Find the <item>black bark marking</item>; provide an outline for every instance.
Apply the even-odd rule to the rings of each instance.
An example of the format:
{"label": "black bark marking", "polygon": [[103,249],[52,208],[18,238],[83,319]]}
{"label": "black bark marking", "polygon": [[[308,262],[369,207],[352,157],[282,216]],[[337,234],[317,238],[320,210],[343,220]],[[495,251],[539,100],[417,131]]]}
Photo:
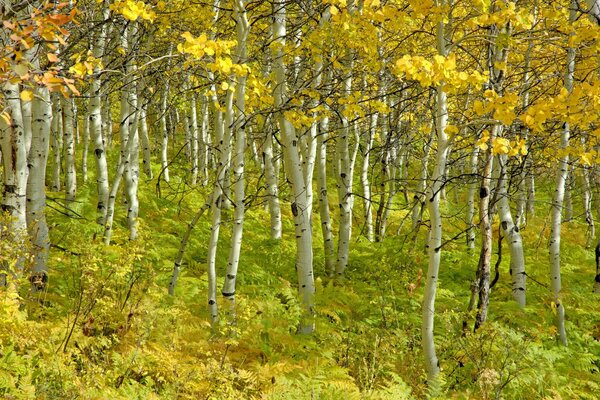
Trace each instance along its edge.
{"label": "black bark marking", "polygon": [[480,187],[479,196],[480,198],[484,198],[488,196],[488,189],[485,187]]}
{"label": "black bark marking", "polygon": [[298,210],[297,205],[295,202],[291,204],[291,210],[294,217],[297,217],[298,215]]}
{"label": "black bark marking", "polygon": [[212,299],[208,301],[209,306],[210,305],[214,305],[216,302],[216,301]]}

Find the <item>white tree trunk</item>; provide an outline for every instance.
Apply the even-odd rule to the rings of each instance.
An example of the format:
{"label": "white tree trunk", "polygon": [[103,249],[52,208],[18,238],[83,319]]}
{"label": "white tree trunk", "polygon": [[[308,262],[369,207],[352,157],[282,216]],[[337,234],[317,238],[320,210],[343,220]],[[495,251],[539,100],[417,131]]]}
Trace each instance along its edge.
{"label": "white tree trunk", "polygon": [[[569,168],[569,156],[566,154],[559,158],[559,164],[556,179],[556,188],[552,199],[551,216],[551,225],[549,249],[550,261],[550,278],[554,304],[556,311],[556,323],[560,341],[566,347],[568,343],[565,325],[565,311],[561,296],[561,258],[560,249],[562,214],[563,204],[565,193],[565,186],[568,178]],[[573,89],[576,50],[573,48],[568,48],[567,53],[567,69],[564,80],[564,86],[570,94]],[[565,122],[561,134],[560,147],[563,151],[567,149],[569,145],[570,131],[569,123]],[[572,0],[569,18],[569,22],[572,23],[576,20],[578,2],[576,0]]]}
{"label": "white tree trunk", "polygon": [[89,115],[86,114],[84,119],[83,138],[83,142],[82,161],[81,166],[82,164],[82,178],[84,183],[86,183],[88,178],[88,156],[90,137],[90,122]]}
{"label": "white tree trunk", "polygon": [[479,147],[475,147],[472,151],[470,161],[470,171],[472,182],[469,186],[467,200],[467,229],[466,233],[467,243],[467,247],[471,252],[475,247],[475,225],[474,221],[475,211],[475,195],[478,184],[476,177],[478,174]]}
{"label": "white tree trunk", "polygon": [[431,124],[430,129],[431,130],[429,139],[425,144],[425,153],[421,161],[421,170],[419,179],[419,183],[414,196],[415,203],[412,210],[412,230],[416,232],[422,223],[423,210],[425,207],[426,194],[428,173],[428,167],[432,144],[434,139],[435,132]]}
{"label": "white tree trunk", "polygon": [[198,135],[199,137],[197,119],[196,97],[195,93],[191,92],[190,95],[190,101],[189,128],[190,140],[189,144],[190,148],[191,168],[191,184],[196,185],[198,178]]}
{"label": "white tree trunk", "polygon": [[[4,83],[2,89],[7,109],[11,119],[11,125],[7,124],[4,118],[0,118],[0,148],[2,153],[3,171],[3,185],[1,205],[2,211],[9,213],[13,219],[12,226],[12,231],[18,234],[20,231],[24,240],[27,231],[26,210],[26,189],[28,174],[26,144],[20,98],[20,91],[18,85],[8,82]],[[16,271],[9,271],[9,275],[15,273],[19,276],[22,271],[24,258],[17,261]],[[2,285],[6,285],[6,275],[2,274],[1,281]]]}
{"label": "white tree trunk", "polygon": [[35,90],[36,94],[32,102],[32,116],[33,114],[31,148],[28,155],[29,173],[27,184],[27,222],[29,233],[35,249],[32,279],[34,290],[42,290],[47,282],[48,260],[50,242],[48,226],[46,222],[45,211],[46,192],[45,183],[46,168],[49,148],[51,114],[52,110],[48,89],[42,87]]}
{"label": "white tree trunk", "polygon": [[364,213],[366,236],[368,241],[373,242],[374,240],[373,220],[372,211],[371,187],[369,179],[370,159],[370,155],[373,144],[373,139],[376,133],[378,114],[376,113],[371,116],[369,128],[365,130],[363,136],[362,161],[362,165],[360,178],[362,187],[363,195]]}
{"label": "white tree trunk", "polygon": [[[431,179],[430,188],[428,192],[428,207],[431,224],[428,242],[428,256],[429,260],[423,300],[422,315],[422,342],[429,386],[435,390],[439,385],[438,379],[440,368],[435,348],[433,332],[435,309],[435,301],[440,262],[442,238],[442,222],[440,210],[440,192],[445,183],[445,175],[447,156],[449,149],[448,139],[445,131],[447,124],[448,114],[446,93],[441,84],[436,87],[436,108],[435,117],[437,136],[437,151],[436,162]],[[437,24],[436,38],[438,54],[442,56],[447,56],[447,50],[445,34],[445,23],[441,21]]]}
{"label": "white tree trunk", "polygon": [[143,166],[144,172],[148,179],[153,179],[153,173],[151,167],[151,150],[149,137],[148,133],[147,118],[147,102],[144,101],[140,108],[140,113],[138,125],[139,131],[139,137],[142,145],[143,155]]}
{"label": "white tree trunk", "polygon": [[588,225],[588,229],[586,233],[587,240],[586,241],[586,248],[590,247],[595,237],[595,225],[592,210],[593,197],[592,192],[590,180],[590,167],[584,166],[582,173],[583,186],[584,188],[583,199],[584,213],[586,222]]}
{"label": "white tree trunk", "polygon": [[[232,162],[233,166],[234,206],[231,244],[226,275],[222,291],[222,295],[233,304],[235,300],[236,283],[242,240],[245,208],[244,173],[244,155],[246,147],[245,128],[246,119],[245,114],[245,100],[246,76],[238,76],[235,91],[235,100],[237,117],[233,128],[235,132],[235,148]],[[246,14],[245,5],[245,0],[235,0],[234,7],[236,20],[237,36],[236,63],[241,64],[246,62],[246,42],[249,31],[249,25]]]}
{"label": "white tree trunk", "polygon": [[508,195],[507,182],[507,155],[503,154],[498,156],[501,169],[498,198],[499,208],[498,210],[502,229],[507,240],[510,250],[510,273],[512,280],[512,291],[513,297],[521,307],[525,307],[526,303],[526,278],[525,263],[522,238],[519,227],[513,222]]}
{"label": "white tree trunk", "polygon": [[[89,121],[91,138],[94,143],[94,151],[96,162],[96,173],[98,197],[97,205],[98,217],[98,223],[103,226],[106,220],[107,206],[109,194],[108,171],[107,162],[102,130],[101,105],[101,90],[100,69],[96,66],[91,85],[90,94]],[[95,58],[101,58],[104,53],[107,24],[103,24],[100,33],[93,47],[93,54]],[[110,12],[107,1],[105,1],[103,12],[103,20],[106,21],[110,19]]]}
{"label": "white tree trunk", "polygon": [[281,239],[282,233],[282,225],[280,204],[279,200],[278,179],[278,174],[276,173],[275,162],[273,155],[273,145],[272,132],[270,128],[272,118],[268,117],[265,122],[265,141],[263,147],[263,155],[266,184],[266,188],[270,217],[271,238],[277,240]]}
{"label": "white tree trunk", "polygon": [[298,147],[298,139],[293,125],[286,118],[281,109],[285,102],[287,96],[286,83],[286,75],[283,50],[285,44],[286,30],[286,3],[282,0],[275,0],[273,4],[273,41],[278,45],[273,51],[273,68],[275,77],[274,84],[274,106],[278,109],[277,118],[281,133],[285,163],[286,175],[290,182],[292,190],[292,212],[294,219],[297,252],[296,259],[296,266],[299,292],[305,311],[305,315],[299,326],[299,332],[305,334],[310,333],[314,330],[313,311],[313,300],[315,289],[314,284],[311,218],[307,211],[309,207],[306,194],[307,182],[304,181],[303,168]]}
{"label": "white tree trunk", "polygon": [[[354,201],[353,186],[353,162],[350,152],[350,145],[351,127],[347,116],[342,111],[341,116],[342,129],[336,140],[336,152],[338,168],[336,176],[336,180],[338,192],[339,210],[339,225],[337,258],[335,274],[336,278],[342,278],[348,263],[349,249],[352,233],[352,217]],[[355,54],[348,50],[346,64],[347,74],[343,79],[342,90],[342,94],[347,96],[351,94],[352,86],[352,71],[354,63],[353,58]],[[353,3],[348,5],[349,12],[352,13]]]}
{"label": "white tree trunk", "polygon": [[225,174],[229,168],[229,164],[231,149],[231,127],[233,120],[233,93],[229,90],[226,94],[225,106],[226,108],[225,123],[223,123],[221,111],[216,111],[215,126],[215,140],[214,147],[220,155],[220,159],[217,168],[217,174],[212,199],[211,210],[212,214],[211,229],[211,233],[208,246],[208,254],[207,258],[208,270],[208,299],[209,311],[213,324],[218,320],[216,261],[216,257],[221,221],[221,210],[223,205],[224,193],[223,189],[226,183]]}
{"label": "white tree trunk", "polygon": [[74,116],[72,99],[65,98],[64,96],[61,96],[63,127],[63,142],[65,158],[65,181],[66,201],[69,203],[75,200],[77,185],[75,159],[75,148],[74,121]]}
{"label": "white tree trunk", "polygon": [[51,187],[52,191],[57,192],[61,190],[62,151],[63,123],[62,113],[60,101],[58,99],[57,101],[58,93],[53,96],[53,108],[51,130],[51,145],[54,161],[52,175],[52,183]]}

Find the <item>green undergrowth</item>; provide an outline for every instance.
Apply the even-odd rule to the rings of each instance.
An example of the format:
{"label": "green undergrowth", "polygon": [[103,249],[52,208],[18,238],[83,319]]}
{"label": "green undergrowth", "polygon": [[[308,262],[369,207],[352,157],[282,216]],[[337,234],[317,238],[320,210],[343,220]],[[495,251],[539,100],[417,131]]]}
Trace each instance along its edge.
{"label": "green undergrowth", "polygon": [[[140,184],[140,240],[128,242],[123,206],[117,210],[113,245],[103,246],[101,230],[94,221],[94,185],[81,186],[77,202],[64,209],[58,195],[50,194],[48,217],[53,241],[48,292],[32,294],[24,281],[19,292],[5,291],[0,306],[0,397],[10,399],[397,399],[417,399],[430,395],[442,398],[473,399],[595,399],[600,388],[600,301],[591,291],[593,276],[593,253],[583,247],[585,226],[575,221],[563,225],[563,299],[567,312],[568,349],[558,346],[551,296],[548,289],[547,220],[544,216],[532,217],[523,231],[528,271],[528,307],[520,310],[511,299],[508,251],[504,246],[498,283],[492,292],[488,323],[476,333],[472,333],[473,315],[466,314],[478,254],[465,251],[464,238],[452,240],[464,227],[452,202],[446,204],[445,240],[436,306],[435,337],[441,367],[442,386],[438,394],[428,394],[421,347],[421,302],[428,260],[424,250],[426,227],[411,233],[408,206],[399,198],[390,217],[389,237],[380,243],[370,243],[360,236],[353,242],[347,274],[343,284],[334,284],[326,275],[319,229],[315,229],[315,268],[316,282],[315,333],[309,337],[295,334],[302,312],[296,293],[293,231],[287,203],[283,202],[285,239],[278,241],[269,239],[268,213],[259,203],[247,212],[235,305],[220,300],[220,322],[212,327],[206,309],[206,260],[210,223],[207,215],[200,219],[189,242],[175,296],[166,293],[179,243],[188,223],[205,200],[205,194],[175,181],[162,187],[160,199],[153,182]],[[220,286],[224,275],[231,229],[231,211],[225,211],[217,260]],[[317,213],[313,225],[320,227]]]}

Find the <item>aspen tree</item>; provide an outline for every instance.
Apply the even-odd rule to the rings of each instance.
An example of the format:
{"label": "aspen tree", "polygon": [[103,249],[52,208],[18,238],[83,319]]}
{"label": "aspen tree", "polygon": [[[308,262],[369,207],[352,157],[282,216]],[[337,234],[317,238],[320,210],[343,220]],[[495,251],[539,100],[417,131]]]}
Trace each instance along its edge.
{"label": "aspen tree", "polygon": [[[449,144],[446,130],[448,115],[447,95],[441,82],[435,88],[436,92],[435,115],[435,124],[437,136],[437,148],[436,161],[431,178],[431,183],[427,193],[428,208],[431,224],[428,241],[428,258],[429,258],[422,310],[422,342],[429,386],[435,390],[438,385],[438,379],[440,368],[435,348],[433,332],[435,309],[435,301],[440,262],[442,238],[442,222],[440,208],[440,192],[445,182],[445,174]],[[443,57],[448,57],[448,50],[446,34],[446,24],[439,15],[435,30],[436,39],[437,54]],[[446,6],[446,0],[436,0],[436,6]]]}
{"label": "aspen tree", "polygon": [[[246,122],[245,107],[246,74],[240,74],[237,78],[237,83],[235,87],[235,101],[237,117],[233,127],[235,139],[235,147],[232,161],[233,167],[234,204],[232,236],[227,269],[222,291],[222,295],[233,303],[235,302],[236,281],[242,241],[245,206],[244,154],[246,149],[245,126]],[[240,65],[246,62],[247,55],[246,44],[250,26],[246,15],[245,0],[235,0],[234,11],[236,22],[237,39],[236,58],[234,62]]]}
{"label": "aspen tree", "polygon": [[275,77],[273,94],[275,107],[277,111],[277,120],[281,133],[285,163],[286,175],[290,182],[292,190],[292,202],[291,207],[294,218],[296,241],[296,266],[299,292],[305,311],[305,315],[298,329],[299,333],[309,334],[314,330],[314,323],[312,319],[313,309],[313,298],[315,290],[314,284],[311,218],[307,212],[308,208],[306,193],[306,187],[309,183],[305,181],[295,128],[285,116],[282,109],[287,99],[286,70],[284,59],[284,52],[286,32],[286,2],[279,0],[275,0],[273,4],[273,69]]}
{"label": "aspen tree", "polygon": [[[101,103],[102,88],[101,75],[101,69],[99,64],[95,64],[90,89],[89,122],[91,138],[94,144],[94,152],[96,163],[96,174],[98,198],[97,204],[98,218],[98,223],[104,227],[106,217],[109,192],[108,169],[102,130]],[[95,59],[101,59],[104,54],[108,24],[103,24],[101,28],[98,36],[92,48],[92,52]],[[102,7],[102,14],[103,21],[108,21],[110,17],[109,0],[104,0]]]}
{"label": "aspen tree", "polygon": [[51,187],[52,191],[57,192],[61,191],[62,186],[61,183],[62,161],[63,141],[63,116],[61,104],[58,98],[59,94],[55,94],[51,97],[53,106],[51,130],[51,147],[53,155],[53,165],[51,183]]}
{"label": "aspen tree", "polygon": [[32,102],[32,134],[31,147],[27,159],[29,170],[26,193],[27,199],[27,222],[29,234],[35,247],[34,260],[32,272],[38,283],[33,286],[34,291],[42,289],[47,281],[48,269],[48,260],[50,244],[49,229],[46,221],[45,210],[46,192],[45,179],[50,139],[50,125],[52,110],[48,88],[41,87],[36,89],[34,98]]}
{"label": "aspen tree", "polygon": [[[564,123],[560,139],[560,148],[563,152],[563,155],[559,157],[559,163],[556,178],[556,185],[551,207],[551,226],[549,247],[550,265],[550,275],[554,306],[556,310],[556,323],[561,344],[567,346],[568,342],[565,325],[565,311],[561,296],[561,270],[560,239],[562,218],[563,204],[565,193],[565,186],[567,182],[569,170],[569,155],[565,150],[569,147],[570,127],[569,121]],[[576,51],[574,47],[568,46],[567,51],[566,70],[564,78],[564,89],[570,94],[573,90]],[[578,5],[577,0],[572,0],[570,5],[569,22],[571,24],[576,20]]]}
{"label": "aspen tree", "polygon": [[61,100],[63,131],[63,146],[65,157],[65,181],[66,201],[69,203],[75,200],[77,186],[77,182],[75,162],[75,135],[74,118],[75,118],[72,99],[66,98],[62,95]]}
{"label": "aspen tree", "polygon": [[[354,164],[355,158],[351,156],[350,147],[351,125],[349,121],[349,114],[350,107],[346,107],[341,113],[341,130],[339,135],[336,139],[336,152],[338,169],[336,176],[336,182],[338,190],[339,212],[339,225],[337,259],[335,273],[336,277],[342,278],[347,265],[349,254],[349,248],[352,235],[352,216],[354,203],[353,186]],[[352,76],[355,53],[351,50],[347,50],[344,66],[345,75],[342,79],[342,94],[346,96],[351,96],[353,76]],[[348,13],[352,16],[355,6],[353,0],[348,3]]]}

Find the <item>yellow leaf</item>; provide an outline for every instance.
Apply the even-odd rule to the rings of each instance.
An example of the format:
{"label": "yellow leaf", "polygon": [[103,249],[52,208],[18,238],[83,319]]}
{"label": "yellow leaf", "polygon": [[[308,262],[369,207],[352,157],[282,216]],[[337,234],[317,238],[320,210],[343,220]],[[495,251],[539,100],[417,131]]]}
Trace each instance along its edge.
{"label": "yellow leaf", "polygon": [[222,82],[220,86],[223,91],[225,91],[229,88],[229,84],[226,82]]}
{"label": "yellow leaf", "polygon": [[23,90],[20,94],[20,99],[23,101],[28,102],[32,100],[34,96],[32,91],[27,90]]}
{"label": "yellow leaf", "polygon": [[0,112],[0,117],[5,121],[7,125],[11,125],[11,119],[10,115],[6,112],[2,112],[1,114]]}
{"label": "yellow leaf", "polygon": [[47,56],[48,60],[53,63],[55,63],[59,61],[58,57],[54,54],[52,53],[48,53]]}

